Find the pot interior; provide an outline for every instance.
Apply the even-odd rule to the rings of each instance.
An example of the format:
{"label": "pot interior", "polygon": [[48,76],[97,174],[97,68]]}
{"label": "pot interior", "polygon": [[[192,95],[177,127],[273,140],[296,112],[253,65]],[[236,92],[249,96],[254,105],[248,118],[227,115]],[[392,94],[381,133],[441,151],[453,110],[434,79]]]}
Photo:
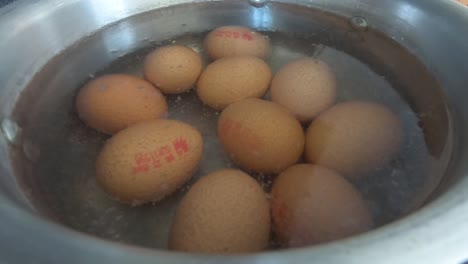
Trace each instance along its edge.
{"label": "pot interior", "polygon": [[[174,43],[189,46],[203,55],[205,66],[209,61],[204,54],[202,42],[206,33],[216,27],[226,25],[245,25],[270,36],[274,50],[269,62],[274,72],[287,62],[302,56],[312,56],[328,62],[337,75],[339,101],[364,100],[379,102],[389,106],[400,118],[404,126],[404,142],[400,153],[386,166],[378,169],[367,179],[353,182],[362,193],[373,214],[375,223],[378,227],[401,218],[424,205],[443,179],[452,153],[452,131],[450,113],[442,90],[437,81],[421,62],[390,36],[381,33],[362,17],[345,17],[312,8],[308,9],[290,4],[270,3],[264,6],[235,1],[226,1],[179,5],[151,11],[127,18],[106,27],[84,38],[55,57],[38,73],[22,93],[8,122],[3,122],[4,130],[16,125],[21,128],[21,135],[10,146],[10,156],[23,191],[37,214],[76,230],[102,238],[150,248],[165,248],[172,217],[182,196],[199,177],[218,169],[236,167],[224,152],[216,136],[216,125],[218,113],[202,105],[193,92],[168,97],[170,118],[182,120],[198,128],[205,139],[205,152],[201,166],[190,182],[170,197],[156,204],[137,207],[121,205],[106,195],[97,184],[95,177],[95,160],[103,144],[108,137],[89,128],[77,117],[74,102],[78,90],[90,79],[108,73],[128,73],[141,76],[143,59],[151,51],[160,46]],[[265,190],[269,191],[274,175],[254,174]],[[273,237],[270,249],[278,248]]]}

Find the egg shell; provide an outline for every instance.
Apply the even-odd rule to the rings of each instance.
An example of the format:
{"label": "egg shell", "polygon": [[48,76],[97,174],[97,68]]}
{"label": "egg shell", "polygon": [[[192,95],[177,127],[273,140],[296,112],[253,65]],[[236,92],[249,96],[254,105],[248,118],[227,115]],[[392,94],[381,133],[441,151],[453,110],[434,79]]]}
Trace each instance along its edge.
{"label": "egg shell", "polygon": [[173,192],[189,179],[197,169],[203,153],[203,141],[199,132],[190,125],[178,121],[161,119],[137,124],[121,131],[107,141],[99,155],[96,165],[96,171],[97,179],[103,189],[121,202],[137,205],[149,202],[157,202]]}
{"label": "egg shell", "polygon": [[227,254],[255,252],[266,248],[269,242],[270,228],[270,210],[266,195],[258,183],[248,175],[238,170],[220,170],[203,177],[191,187],[181,202],[177,210],[170,233],[169,248],[175,250],[200,253]]}
{"label": "egg shell", "polygon": [[268,58],[271,54],[271,47],[269,38],[249,28],[238,26],[223,26],[211,31],[206,37],[204,41],[204,48],[209,57],[214,60],[224,57],[228,57],[244,55],[249,55],[258,57],[264,59]]}
{"label": "egg shell", "polygon": [[133,124],[140,122],[164,117],[167,113],[168,106],[164,97],[158,89],[148,82],[135,76],[123,74],[110,74],[96,78],[85,85],[79,92],[76,99],[76,107],[78,115],[87,125],[101,132],[111,135]]}
{"label": "egg shell", "polygon": [[343,177],[333,171],[321,166],[305,164],[300,164],[291,167],[280,174],[273,184],[271,208],[272,208],[273,230],[284,247],[294,247],[307,246],[331,241],[362,233],[371,229],[373,225],[372,217],[359,192]]}
{"label": "egg shell", "polygon": [[225,109],[221,114],[218,121],[218,136],[224,148],[234,162],[243,168],[263,173],[278,173],[297,162],[303,152],[304,144],[304,132],[299,122],[283,107],[275,103],[259,99],[250,98],[232,104]]}
{"label": "egg shell", "polygon": [[194,86],[202,70],[202,61],[200,55],[190,48],[179,45],[172,45],[158,48],[146,57],[144,65],[144,74],[145,78],[159,88],[163,93],[170,94],[176,94],[184,92],[188,90]]}
{"label": "egg shell", "polygon": [[306,136],[305,157],[310,163],[322,165],[335,170],[344,176],[357,179],[362,178],[370,174],[374,170],[386,164],[399,150],[401,145],[403,132],[401,121],[394,113],[385,106],[377,103],[360,101],[351,101],[349,102],[340,103],[321,114],[307,129]]}
{"label": "egg shell", "polygon": [[271,100],[286,107],[302,122],[308,122],[315,118],[320,113],[329,108],[335,103],[336,97],[336,82],[334,74],[327,64],[320,60],[309,58],[300,58],[289,63],[282,67],[275,75],[272,81],[271,90]]}
{"label": "egg shell", "polygon": [[212,63],[205,69],[197,83],[197,92],[198,96],[203,103],[217,110],[222,110],[230,104],[241,100],[247,98],[261,97],[265,94],[269,86],[271,78],[271,71],[268,65],[263,60],[250,56],[241,56],[237,57],[229,57],[220,59]]}

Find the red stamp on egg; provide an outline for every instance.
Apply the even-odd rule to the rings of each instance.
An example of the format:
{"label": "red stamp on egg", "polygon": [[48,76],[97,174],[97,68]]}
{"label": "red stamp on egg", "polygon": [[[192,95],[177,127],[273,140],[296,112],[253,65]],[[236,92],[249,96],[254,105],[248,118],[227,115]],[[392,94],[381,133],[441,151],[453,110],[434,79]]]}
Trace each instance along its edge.
{"label": "red stamp on egg", "polygon": [[291,219],[291,214],[289,209],[287,205],[282,201],[277,198],[273,198],[272,205],[272,213],[274,217],[273,218],[276,225],[280,227],[280,229],[285,230],[287,230],[290,225]]}
{"label": "red stamp on egg", "polygon": [[222,123],[220,127],[220,133],[229,137],[237,139],[243,143],[248,145],[252,149],[258,149],[263,146],[263,142],[261,138],[251,129],[242,125],[242,123],[238,121],[232,119],[226,118]]}
{"label": "red stamp on egg", "polygon": [[237,31],[224,30],[220,30],[215,32],[215,37],[233,39],[241,39],[249,41],[253,41],[254,37],[251,33],[244,32],[244,33]]}
{"label": "red stamp on egg", "polygon": [[141,152],[134,155],[133,173],[136,174],[149,172],[151,170],[155,170],[160,168],[165,165],[170,164],[176,161],[183,156],[189,151],[189,142],[184,138],[180,137],[175,139],[169,143],[162,146],[151,151]]}

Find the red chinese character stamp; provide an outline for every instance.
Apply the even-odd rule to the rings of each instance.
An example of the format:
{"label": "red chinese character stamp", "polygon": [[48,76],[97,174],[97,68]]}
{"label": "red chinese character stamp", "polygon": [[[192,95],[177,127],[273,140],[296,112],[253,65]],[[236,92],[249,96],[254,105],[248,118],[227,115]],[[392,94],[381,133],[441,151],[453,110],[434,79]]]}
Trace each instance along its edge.
{"label": "red chinese character stamp", "polygon": [[225,38],[234,39],[241,39],[249,41],[252,41],[254,38],[252,34],[247,32],[243,33],[236,31],[225,31],[221,30],[215,32],[215,37]]}
{"label": "red chinese character stamp", "polygon": [[228,134],[232,131],[233,125],[233,124],[232,120],[229,119],[225,120],[225,121],[221,123],[220,132],[222,134]]}
{"label": "red chinese character stamp", "polygon": [[153,168],[160,168],[162,165],[161,161],[160,156],[157,150],[153,151],[151,153],[152,160],[152,164]]}
{"label": "red chinese character stamp", "polygon": [[215,34],[216,37],[224,37],[224,31],[216,31]]}
{"label": "red chinese character stamp", "polygon": [[184,154],[184,153],[188,152],[189,148],[188,144],[186,139],[182,138],[177,138],[172,142],[173,148],[174,146],[175,151],[179,156]]}
{"label": "red chinese character stamp", "polygon": [[169,145],[167,145],[162,147],[161,147],[158,152],[158,153],[160,157],[165,159],[165,161],[169,163],[175,160],[175,158]]}
{"label": "red chinese character stamp", "polygon": [[291,215],[290,211],[288,207],[285,203],[280,200],[276,198],[273,198],[272,205],[272,214],[276,217],[273,217],[273,218],[277,225],[281,227],[281,229],[285,230],[289,229],[291,221]]}
{"label": "red chinese character stamp", "polygon": [[169,164],[175,161],[179,158],[184,155],[190,150],[189,143],[184,137],[180,137],[175,139],[170,143],[162,146],[151,151],[137,153],[134,157],[133,172],[134,174],[145,173],[149,172],[152,169],[156,169],[160,168],[165,165]]}
{"label": "red chinese character stamp", "polygon": [[242,38],[246,40],[251,41],[253,40],[253,35],[249,33],[243,33],[242,36]]}
{"label": "red chinese character stamp", "polygon": [[238,121],[230,119],[226,119],[221,123],[220,132],[222,134],[229,136],[229,137],[238,139],[238,141],[249,146],[249,147],[253,149],[257,149],[263,146],[263,142],[261,138],[257,134],[256,132],[247,127],[242,126],[242,123]]}
{"label": "red chinese character stamp", "polygon": [[152,159],[150,154],[146,153],[137,153],[135,156],[135,163],[133,169],[134,173],[144,173],[149,171]]}

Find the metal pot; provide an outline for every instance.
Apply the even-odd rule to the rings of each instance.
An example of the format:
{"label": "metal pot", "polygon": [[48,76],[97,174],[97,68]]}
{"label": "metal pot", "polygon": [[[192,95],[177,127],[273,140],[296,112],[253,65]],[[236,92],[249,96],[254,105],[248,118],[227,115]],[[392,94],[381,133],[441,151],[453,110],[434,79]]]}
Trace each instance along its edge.
{"label": "metal pot", "polygon": [[[468,13],[454,2],[447,0],[383,0],[378,2],[369,0],[225,1],[152,0],[118,1],[99,0],[43,1],[24,0],[8,5],[0,10],[0,113],[2,133],[0,137],[0,220],[0,256],[4,263],[173,263],[308,263],[315,262],[338,263],[462,263],[468,260],[468,200],[465,193],[468,188],[468,146],[464,136],[468,130],[468,109],[464,101],[468,96],[467,37]],[[413,210],[399,220],[363,235],[319,246],[238,256],[220,256],[194,255],[142,248],[108,241],[78,232],[58,224],[47,216],[47,205],[40,208],[34,200],[47,200],[47,192],[38,191],[39,185],[43,189],[50,185],[68,192],[56,183],[60,179],[50,176],[46,182],[35,172],[61,162],[58,158],[42,163],[40,157],[61,157],[47,154],[64,150],[58,146],[45,149],[36,142],[35,136],[48,137],[50,144],[60,140],[61,122],[54,128],[54,121],[41,118],[59,110],[64,110],[59,120],[67,120],[75,89],[92,74],[126,53],[144,47],[148,41],[169,39],[182,32],[203,32],[220,25],[241,24],[265,30],[275,30],[297,34],[305,34],[321,25],[310,22],[323,11],[350,22],[344,25],[330,17],[327,23],[343,30],[336,33],[338,40],[349,40],[351,44],[343,43],[344,49],[353,50],[363,58],[384,71],[399,72],[393,78],[394,83],[404,83],[405,88],[400,91],[415,111],[430,113],[429,117],[421,117],[431,155],[440,160],[444,165],[432,174],[445,175],[442,181],[437,180],[427,184],[427,190],[415,208],[425,204],[421,209]],[[363,34],[370,28],[386,36],[396,45],[387,45],[374,35]],[[74,210],[74,204],[62,205],[63,214],[81,214]],[[93,203],[92,197],[84,197],[83,202]],[[80,129],[69,124],[68,131]],[[70,165],[70,171],[78,167],[79,163]],[[378,65],[377,61],[385,61],[386,65]],[[393,53],[403,47],[405,52]],[[63,177],[67,173],[56,172]]]}

